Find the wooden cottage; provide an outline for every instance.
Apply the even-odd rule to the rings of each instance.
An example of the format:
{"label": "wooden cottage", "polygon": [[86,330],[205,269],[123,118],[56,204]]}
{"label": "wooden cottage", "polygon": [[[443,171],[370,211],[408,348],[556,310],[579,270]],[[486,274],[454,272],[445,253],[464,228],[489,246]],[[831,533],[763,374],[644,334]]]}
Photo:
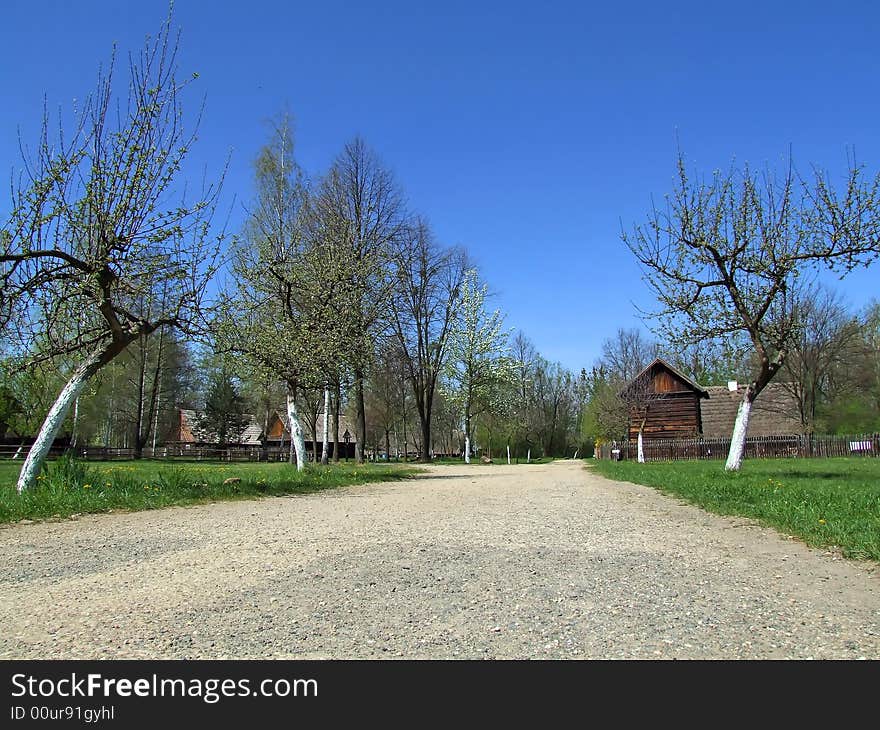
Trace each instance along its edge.
{"label": "wooden cottage", "polygon": [[[200,426],[202,413],[191,409],[178,409],[175,420],[167,437],[163,440],[163,444],[188,447],[197,446],[216,446],[219,440],[218,435]],[[249,413],[242,416],[247,421],[240,434],[230,434],[228,446],[258,446],[262,444],[263,429]]]}
{"label": "wooden cottage", "polygon": [[[274,448],[289,448],[291,437],[290,421],[286,411],[279,409],[272,412],[268,420],[265,442],[267,447]],[[341,414],[339,424],[340,446],[340,457],[352,459],[355,455],[356,436],[354,426],[348,422],[346,416]],[[320,454],[323,444],[323,413],[318,413],[315,425],[315,442],[311,438],[311,430],[307,423],[302,423],[306,450],[314,458],[315,453]],[[329,436],[329,449],[332,457],[334,445],[333,438],[334,434],[331,429]],[[332,430],[332,416],[329,424]],[[344,440],[347,432],[348,440]]]}
{"label": "wooden cottage", "polygon": [[706,390],[664,360],[656,358],[618,393],[628,408],[628,438],[636,440],[641,426],[644,439],[671,439],[696,437],[702,433],[700,400],[710,397]]}

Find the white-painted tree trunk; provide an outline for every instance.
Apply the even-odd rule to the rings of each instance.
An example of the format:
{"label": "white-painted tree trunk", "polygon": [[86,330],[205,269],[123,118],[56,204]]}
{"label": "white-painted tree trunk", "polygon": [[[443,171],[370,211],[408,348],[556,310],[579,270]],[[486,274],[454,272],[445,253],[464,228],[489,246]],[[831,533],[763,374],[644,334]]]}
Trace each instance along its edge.
{"label": "white-painted tree trunk", "polygon": [[643,442],[643,434],[641,430],[639,430],[637,438],[637,459],[638,463],[645,463],[644,451]]}
{"label": "white-painted tree trunk", "polygon": [[74,401],[74,407],[71,440],[71,446],[74,450],[77,445],[78,435],[77,428],[78,430],[79,410],[79,396],[78,394]]}
{"label": "white-painted tree trunk", "polygon": [[507,464],[510,465],[511,463],[510,448],[508,444],[507,446]]}
{"label": "white-painted tree trunk", "polygon": [[297,471],[302,471],[305,467],[307,457],[306,452],[304,438],[304,432],[300,422],[293,393],[288,392],[287,397],[287,410],[291,428],[291,439],[296,458]]}
{"label": "white-painted tree trunk", "polygon": [[726,471],[737,471],[740,469],[743,457],[749,418],[752,403],[745,398],[740,403],[735,423],[729,452],[725,468]]}
{"label": "white-painted tree trunk", "polygon": [[71,404],[76,400],[86,385],[94,358],[90,358],[87,362],[78,367],[68,382],[62,389],[48,413],[22,467],[17,484],[18,493],[33,487],[41,467],[50,450],[56,436],[64,421]]}
{"label": "white-painted tree trunk", "polygon": [[325,387],[324,392],[323,436],[321,461],[322,465],[326,465],[329,460],[329,420],[330,398],[330,392],[329,387]]}
{"label": "white-painted tree trunk", "polygon": [[465,463],[470,465],[470,441],[469,436],[465,433],[465,453],[464,451],[465,459]]}

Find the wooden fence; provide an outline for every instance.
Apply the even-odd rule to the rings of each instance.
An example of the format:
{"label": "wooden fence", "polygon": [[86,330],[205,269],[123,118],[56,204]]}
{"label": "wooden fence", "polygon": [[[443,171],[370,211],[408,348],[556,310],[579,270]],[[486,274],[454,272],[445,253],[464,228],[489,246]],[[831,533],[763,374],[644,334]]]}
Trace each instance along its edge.
{"label": "wooden fence", "polygon": [[[288,461],[290,448],[250,446],[221,448],[206,446],[157,446],[155,450],[151,448],[143,448],[142,458],[149,459],[192,461],[266,462]],[[133,459],[136,453],[132,448],[111,448],[92,446],[71,448],[67,446],[55,446],[50,450],[49,457],[56,458],[66,453],[81,459],[100,461]],[[0,459],[25,459],[30,448],[29,444],[21,445],[0,444]],[[340,458],[354,458],[354,444],[340,444]],[[308,457],[313,458],[311,450],[307,448]],[[331,442],[330,452],[332,458],[333,446]]]}
{"label": "wooden fence", "polygon": [[[880,434],[864,435],[787,435],[746,437],[745,458],[830,457],[851,456],[880,457]],[[707,459],[726,459],[730,445],[731,438],[695,438],[693,439],[643,440],[643,448],[646,461],[661,461]],[[637,460],[637,442],[632,440],[602,444],[596,449],[595,456],[600,459]]]}

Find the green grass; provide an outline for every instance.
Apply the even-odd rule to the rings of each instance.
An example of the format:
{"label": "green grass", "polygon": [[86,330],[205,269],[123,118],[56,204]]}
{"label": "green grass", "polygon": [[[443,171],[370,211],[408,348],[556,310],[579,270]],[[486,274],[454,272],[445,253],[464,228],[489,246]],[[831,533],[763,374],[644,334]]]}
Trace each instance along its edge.
{"label": "green grass", "polygon": [[[272,495],[304,494],[353,484],[403,479],[418,472],[414,466],[341,463],[325,467],[311,465],[302,473],[285,463],[160,462],[156,461],[84,462],[64,458],[46,463],[35,488],[19,495],[14,490],[21,462],[0,461],[0,524],[24,519],[37,520],[113,510],[142,510],[223,500],[251,499]],[[227,478],[239,478],[239,483],[223,484]]]}
{"label": "green grass", "polygon": [[809,459],[745,460],[740,473],[726,473],[722,461],[691,461],[650,463],[595,461],[592,468],[608,478],[647,485],[676,496],[714,513],[748,517],[798,537],[811,546],[837,548],[848,558],[880,560],[880,459],[835,458],[831,459]]}

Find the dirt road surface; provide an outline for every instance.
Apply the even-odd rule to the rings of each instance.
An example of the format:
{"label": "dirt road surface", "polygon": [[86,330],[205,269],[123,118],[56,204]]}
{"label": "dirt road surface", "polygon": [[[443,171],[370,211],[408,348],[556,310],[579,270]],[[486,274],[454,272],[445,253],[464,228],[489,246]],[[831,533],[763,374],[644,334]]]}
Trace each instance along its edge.
{"label": "dirt road surface", "polygon": [[411,481],[356,486],[312,495],[84,517],[67,521],[0,528],[0,658],[880,658],[880,576],[875,566],[845,560],[744,520],[713,516],[642,486],[608,481],[572,461],[545,465],[430,467],[428,474]]}

